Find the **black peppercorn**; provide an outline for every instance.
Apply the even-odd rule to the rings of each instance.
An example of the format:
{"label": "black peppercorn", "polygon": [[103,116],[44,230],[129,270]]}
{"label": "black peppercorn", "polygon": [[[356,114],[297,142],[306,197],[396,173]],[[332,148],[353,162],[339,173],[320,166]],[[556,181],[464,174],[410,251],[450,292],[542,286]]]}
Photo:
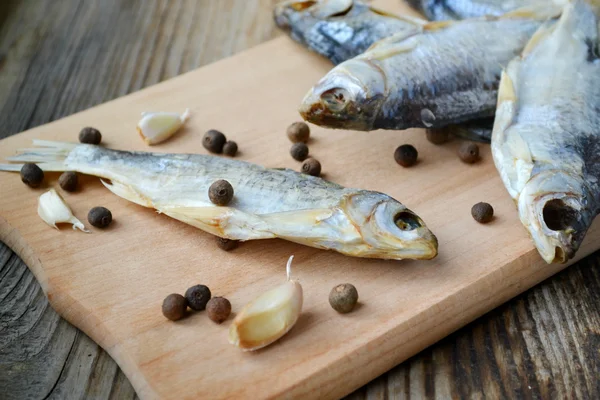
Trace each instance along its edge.
{"label": "black peppercorn", "polygon": [[188,304],[191,309],[196,311],[200,311],[205,309],[208,302],[211,298],[211,291],[207,286],[199,284],[191,287],[186,290],[185,294],[185,298]]}
{"label": "black peppercorn", "polygon": [[101,133],[97,129],[90,127],[85,127],[80,131],[79,136],[79,140],[81,143],[97,145],[100,144],[102,137]]}
{"label": "black peppercorn", "polygon": [[416,162],[418,157],[418,153],[414,146],[408,144],[399,146],[395,151],[394,154],[395,161],[400,165],[404,167],[410,167],[417,163]]}
{"label": "black peppercorn", "polygon": [[481,202],[474,205],[471,210],[472,217],[479,223],[486,223],[490,222],[493,218],[494,211],[492,206],[489,203]]}
{"label": "black peppercorn", "polygon": [[76,172],[72,171],[63,172],[59,178],[59,184],[62,189],[69,192],[72,192],[76,190],[78,185],[78,176]]}
{"label": "black peppercorn", "polygon": [[223,153],[226,155],[233,157],[235,156],[238,150],[238,147],[236,142],[232,141],[228,141],[224,144],[223,149]]}
{"label": "black peppercorn", "polygon": [[426,131],[426,137],[428,140],[430,142],[437,145],[445,143],[449,140],[449,132],[448,128],[427,128]]}
{"label": "black peppercorn", "polygon": [[308,140],[310,135],[310,131],[309,127],[306,123],[302,122],[295,122],[287,128],[287,135],[291,142],[295,143],[302,142],[306,143]]}
{"label": "black peppercorn", "polygon": [[217,246],[223,250],[228,251],[230,251],[238,247],[239,241],[235,240],[218,237],[216,237]]}
{"label": "black peppercorn", "polygon": [[22,182],[31,187],[36,188],[40,186],[43,181],[44,177],[44,173],[40,167],[33,163],[27,163],[22,166],[20,173]]}
{"label": "black peppercorn", "polygon": [[347,313],[353,310],[358,300],[358,293],[354,285],[347,283],[335,286],[331,291],[329,297],[329,301],[332,308],[340,313]]}
{"label": "black peppercorn", "polygon": [[213,321],[219,324],[226,320],[229,316],[231,312],[231,303],[226,298],[217,296],[213,298],[207,303],[206,308],[207,313],[209,318]]}
{"label": "black peppercorn", "polygon": [[167,296],[164,300],[162,306],[162,312],[164,316],[170,320],[175,321],[180,319],[185,316],[186,311],[187,307],[187,302],[185,298],[179,294],[174,293]]}
{"label": "black peppercorn", "polygon": [[477,162],[479,158],[479,148],[477,144],[468,142],[464,142],[460,147],[458,152],[459,158],[464,162],[470,164]]}
{"label": "black peppercorn", "polygon": [[301,172],[312,176],[319,176],[321,172],[321,165],[319,161],[313,158],[307,158],[303,163],[301,168]]}
{"label": "black peppercorn", "polygon": [[216,154],[222,153],[224,146],[226,142],[226,137],[222,132],[215,130],[209,130],[204,134],[202,141],[202,145],[209,151],[213,153],[218,153]]}
{"label": "black peppercorn", "polygon": [[104,228],[108,226],[112,221],[112,213],[107,208],[98,206],[91,209],[88,214],[88,220],[91,225],[100,228]]}
{"label": "black peppercorn", "polygon": [[212,184],[209,188],[209,199],[215,204],[221,206],[227,205],[232,199],[234,194],[234,190],[232,186],[228,181],[224,180],[218,180]]}
{"label": "black peppercorn", "polygon": [[290,153],[292,157],[293,158],[298,161],[303,161],[308,157],[309,151],[308,146],[304,143],[300,142],[292,145],[290,152]]}

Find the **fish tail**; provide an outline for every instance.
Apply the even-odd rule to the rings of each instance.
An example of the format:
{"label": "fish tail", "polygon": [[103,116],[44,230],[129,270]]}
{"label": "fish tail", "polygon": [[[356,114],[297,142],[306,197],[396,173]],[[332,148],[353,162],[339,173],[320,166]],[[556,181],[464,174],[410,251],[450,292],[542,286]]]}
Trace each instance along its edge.
{"label": "fish tail", "polygon": [[34,146],[40,146],[33,148],[25,148],[17,150],[17,155],[5,158],[8,161],[13,162],[13,164],[0,164],[0,171],[20,171],[22,164],[31,162],[35,163],[44,171],[66,171],[67,167],[65,161],[71,152],[78,144],[63,142],[52,141],[33,139]]}

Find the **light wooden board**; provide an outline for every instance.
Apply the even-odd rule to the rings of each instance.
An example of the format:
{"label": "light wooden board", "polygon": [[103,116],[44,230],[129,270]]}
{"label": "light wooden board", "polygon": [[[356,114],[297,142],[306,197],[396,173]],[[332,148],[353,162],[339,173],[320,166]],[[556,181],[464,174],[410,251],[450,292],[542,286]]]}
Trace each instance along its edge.
{"label": "light wooden board", "polygon": [[[55,309],[111,353],[143,398],[338,397],[356,388],[483,313],[563,268],[544,265],[517,219],[516,212],[493,167],[488,147],[483,150],[483,162],[469,167],[455,157],[457,143],[439,147],[426,142],[422,131],[355,133],[313,128],[312,153],[322,161],[326,178],[345,185],[383,191],[395,197],[417,212],[440,239],[440,256],[434,261],[389,262],[355,259],[277,240],[247,243],[234,252],[226,254],[215,247],[212,236],[111,195],[95,178],[85,178],[80,193],[64,195],[78,217],[84,220],[88,209],[99,204],[112,209],[116,221],[110,229],[87,235],[64,228],[57,232],[47,227],[36,214],[37,198],[44,190],[27,189],[15,174],[0,173],[0,237],[29,264]],[[180,111],[189,106],[195,112],[186,129],[156,151],[205,153],[199,141],[204,131],[211,128],[221,129],[241,146],[239,158],[275,167],[300,167],[289,155],[285,127],[298,118],[295,109],[306,90],[330,68],[326,62],[283,37],[244,53],[126,97],[1,141],[0,157],[12,154],[16,148],[29,146],[32,138],[74,141],[81,126],[94,125],[103,131],[105,145],[113,148],[147,150],[133,129],[141,111],[158,110]],[[284,263],[290,254],[296,254],[294,273],[301,280],[305,294],[304,313],[295,328],[278,343],[255,354],[242,353],[227,343],[227,324],[214,325],[201,312],[177,323],[167,322],[159,312],[163,296],[201,282],[230,299],[235,312],[256,295],[284,280]],[[361,305],[354,313],[342,317],[329,308],[327,297],[332,285],[352,281],[359,289]],[[419,149],[421,162],[414,168],[404,170],[393,162],[393,148],[404,143],[412,143]],[[470,218],[470,205],[481,200],[493,203],[498,218],[488,226],[478,225]],[[593,226],[578,256],[597,250],[598,226]],[[377,4],[398,9],[397,1],[389,0]],[[49,175],[48,186],[56,187],[57,175]]]}

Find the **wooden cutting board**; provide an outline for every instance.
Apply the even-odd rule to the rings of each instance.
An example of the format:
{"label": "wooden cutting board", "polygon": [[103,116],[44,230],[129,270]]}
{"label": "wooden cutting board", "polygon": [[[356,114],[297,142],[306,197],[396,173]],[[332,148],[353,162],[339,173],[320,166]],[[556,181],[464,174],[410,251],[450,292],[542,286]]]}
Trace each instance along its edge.
{"label": "wooden cutting board", "polygon": [[[311,153],[322,162],[326,178],[344,185],[382,191],[397,198],[420,215],[439,238],[440,255],[434,261],[386,261],[355,259],[278,240],[248,242],[229,254],[218,249],[211,235],[114,196],[93,177],[84,178],[79,193],[62,193],[76,215],[85,222],[88,209],[99,204],[112,210],[115,220],[109,229],[86,234],[64,227],[59,231],[48,228],[37,215],[37,197],[50,187],[57,187],[58,174],[48,174],[47,187],[35,190],[22,185],[17,174],[0,173],[0,237],[24,259],[39,280],[53,307],[65,318],[88,334],[115,358],[142,398],[336,398],[353,390],[460,327],[565,267],[546,265],[534,249],[493,166],[488,146],[482,146],[482,161],[474,165],[463,165],[456,156],[457,141],[440,147],[427,142],[422,130],[366,133],[335,131],[312,127]],[[142,111],[180,111],[191,107],[193,114],[186,128],[165,144],[154,147],[153,151],[206,153],[200,142],[206,129],[219,128],[240,145],[239,158],[273,167],[300,168],[290,156],[285,127],[299,118],[296,109],[304,93],[331,67],[327,62],[284,37],[235,56],[139,92],[0,141],[0,158],[10,155],[19,147],[29,147],[33,138],[76,142],[80,128],[90,125],[102,130],[105,146],[118,149],[147,150],[134,129]],[[229,322],[216,326],[201,312],[175,323],[166,320],[159,311],[164,297],[198,283],[208,284],[214,294],[228,297],[235,312],[254,297],[284,280],[286,259],[295,254],[294,273],[304,287],[305,303],[302,316],[291,332],[276,344],[255,353],[243,353],[226,342]],[[326,301],[331,287],[347,281],[357,285],[361,306],[349,315],[338,315]],[[419,149],[419,164],[409,169],[400,168],[393,160],[393,149],[407,142]],[[470,216],[470,207],[479,200],[492,203],[498,217],[489,225],[478,225]],[[595,224],[579,253],[580,258],[599,248],[599,227]],[[394,11],[407,11],[397,0],[383,0],[375,3]]]}

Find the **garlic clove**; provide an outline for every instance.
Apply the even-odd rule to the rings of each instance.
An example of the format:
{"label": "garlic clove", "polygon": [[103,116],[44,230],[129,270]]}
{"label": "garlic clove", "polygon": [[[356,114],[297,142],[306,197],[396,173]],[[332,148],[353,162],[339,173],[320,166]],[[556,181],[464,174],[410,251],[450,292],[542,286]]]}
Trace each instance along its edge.
{"label": "garlic clove", "polygon": [[303,300],[303,291],[299,282],[290,279],[289,274],[293,255],[288,262],[288,281],[281,285],[264,293],[245,306],[235,318],[230,326],[229,335],[230,343],[246,351],[257,350],[274,342],[286,334],[296,323],[301,312]]}
{"label": "garlic clove", "polygon": [[190,114],[190,110],[186,109],[183,114],[168,112],[148,112],[142,113],[142,117],[137,126],[137,130],[141,137],[148,145],[152,145],[160,143],[166,140],[178,131],[189,118]]}
{"label": "garlic clove", "polygon": [[56,225],[58,223],[69,223],[73,225],[73,229],[77,229],[89,233],[90,231],[85,229],[84,224],[75,217],[74,217],[70,209],[61,196],[57,193],[55,189],[51,189],[51,190],[43,194],[39,197],[38,208],[38,214],[42,219],[45,222],[50,226],[58,229]]}

